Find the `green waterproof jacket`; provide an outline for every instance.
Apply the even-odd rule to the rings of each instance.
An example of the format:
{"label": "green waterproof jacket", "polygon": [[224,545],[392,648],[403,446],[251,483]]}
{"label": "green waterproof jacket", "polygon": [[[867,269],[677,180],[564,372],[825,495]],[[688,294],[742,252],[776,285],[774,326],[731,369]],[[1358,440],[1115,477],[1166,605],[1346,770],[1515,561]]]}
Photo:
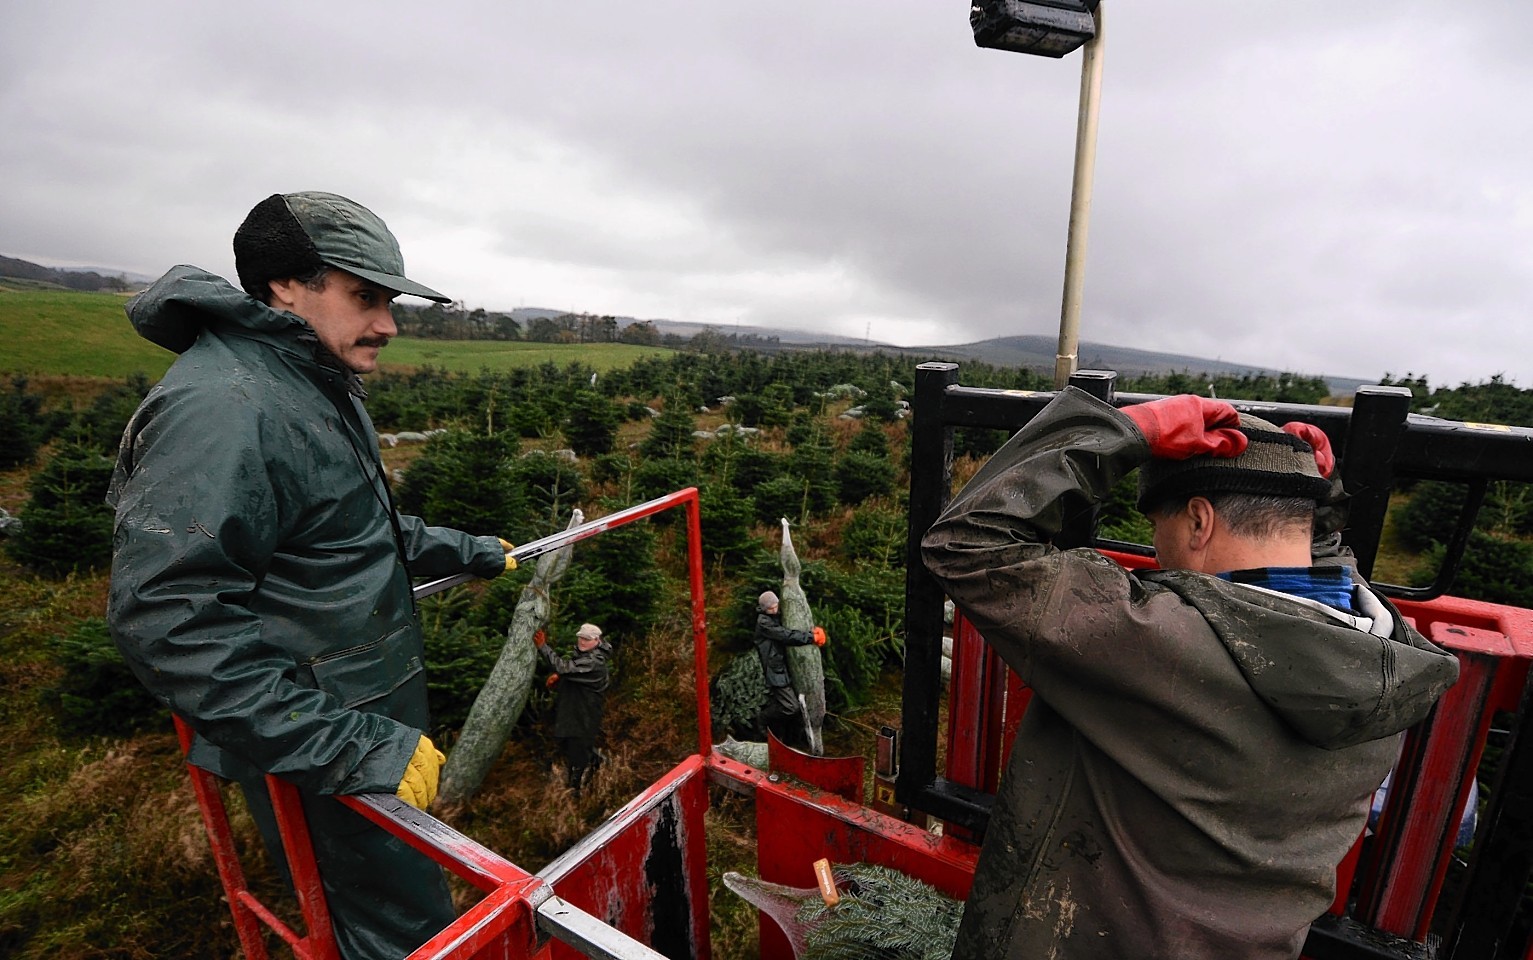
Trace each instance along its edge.
{"label": "green waterproof jacket", "polygon": [[613,649],[607,640],[603,639],[591,651],[578,651],[570,658],[561,657],[548,644],[539,648],[558,677],[554,730],[555,737],[593,739],[599,736],[604,712],[605,694],[610,684],[608,660]]}
{"label": "green waterproof jacket", "polygon": [[1069,387],[984,465],[922,539],[924,562],[989,643],[1034,691],[996,798],[953,956],[959,960],[1122,958],[1199,960],[1290,960],[1298,954],[1309,924],[1333,902],[1335,867],[1361,833],[1373,793],[1396,758],[1400,731],[1422,719],[1457,676],[1457,660],[1413,631],[1384,599],[1358,583],[1351,615],[1293,596],[1189,571],[1129,571],[1092,549],[1057,550],[1048,544],[1069,518],[1104,500],[1117,480],[1150,458],[1147,443],[1128,417]]}
{"label": "green waterproof jacket", "polygon": [[476,537],[394,513],[379,458],[377,436],[361,402],[360,381],[322,349],[308,324],[292,314],[274,311],[216,277],[182,265],[128,303],[128,315],[141,336],[181,354],[160,383],[151,390],[125,431],[108,499],[117,508],[108,619],[115,642],[142,683],[197,730],[191,761],[228,778],[248,777],[253,770],[280,775],[318,794],[393,793],[428,721],[421,631],[410,580],[468,571],[488,578],[504,570],[504,552],[495,536]]}

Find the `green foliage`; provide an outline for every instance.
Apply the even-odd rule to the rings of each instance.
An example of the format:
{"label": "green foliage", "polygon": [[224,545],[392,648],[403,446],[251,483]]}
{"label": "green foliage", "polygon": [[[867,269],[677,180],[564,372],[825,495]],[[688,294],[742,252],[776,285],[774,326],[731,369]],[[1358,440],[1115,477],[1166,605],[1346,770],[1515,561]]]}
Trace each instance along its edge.
{"label": "green foliage", "polygon": [[1136,507],[1138,493],[1137,473],[1132,473],[1117,482],[1111,490],[1108,498],[1102,505],[1098,520],[1097,535],[1105,538],[1140,544],[1150,544],[1153,536],[1153,525]]}
{"label": "green foliage", "polygon": [[606,637],[617,643],[647,634],[655,620],[666,583],[657,564],[657,539],[652,525],[645,520],[607,529],[602,535],[577,543],[570,568],[556,586],[553,597],[557,616],[573,633],[575,623],[592,622],[601,626]]}
{"label": "green foliage", "polygon": [[763,427],[782,427],[788,424],[795,410],[796,400],[792,384],[780,381],[767,384],[761,393],[762,406],[759,425]]}
{"label": "green foliage", "polygon": [[11,377],[11,389],[0,394],[0,470],[7,470],[30,463],[47,436],[47,426],[43,416],[43,398],[27,391],[27,377]]}
{"label": "green foliage", "polygon": [[880,504],[863,504],[854,514],[843,531],[840,546],[843,557],[855,564],[869,563],[881,567],[904,567],[907,547],[906,513]]}
{"label": "green foliage", "polygon": [[865,424],[853,437],[847,447],[847,453],[863,453],[887,459],[890,454],[890,446],[887,434],[876,424]]}
{"label": "green foliage", "polygon": [[71,440],[62,442],[46,465],[31,477],[28,487],[31,497],[21,512],[22,530],[6,539],[6,549],[17,562],[46,575],[59,576],[72,572],[103,568],[110,566],[114,512],[104,501],[115,464],[87,444]]}
{"label": "green foliage", "polygon": [[[505,471],[507,480],[520,490],[527,511],[508,528],[514,532],[514,542],[531,539],[563,528],[567,525],[573,510],[586,498],[587,492],[584,478],[574,464],[541,451],[531,451],[509,462]],[[488,530],[497,528],[477,528]]]}
{"label": "green foliage", "polygon": [[811,515],[824,515],[836,504],[837,486],[833,450],[820,433],[814,433],[804,439],[789,455],[786,470],[799,484],[802,492],[802,510],[796,514],[786,514],[792,519],[804,520]]}
{"label": "green foliage", "polygon": [[787,468],[786,460],[780,456],[754,446],[748,445],[734,460],[730,477],[728,478],[739,492],[745,495],[752,495],[762,485],[783,475]]}
{"label": "green foliage", "polygon": [[[516,605],[520,598],[520,594],[532,577],[535,563],[529,562],[519,566],[516,570],[505,572],[486,583],[471,605],[450,613],[450,617],[460,617],[470,626],[502,634],[509,628]],[[439,603],[429,597],[427,603]]]}
{"label": "green foliage", "polygon": [[[1462,563],[1450,589],[1457,596],[1522,607],[1533,607],[1533,543],[1490,534],[1477,530],[1471,533]],[[1435,543],[1424,555],[1412,578],[1417,585],[1431,582],[1442,564],[1444,546]]]}
{"label": "green foliage", "polygon": [[868,453],[852,451],[844,454],[835,466],[835,478],[838,499],[844,504],[857,505],[871,497],[888,495],[893,490],[895,474],[894,467],[887,458]]}
{"label": "green foliage", "polygon": [[[700,459],[701,464],[715,482],[721,484],[730,484],[736,471],[737,464],[750,446],[746,436],[736,431],[727,431],[705,446]],[[748,494],[748,489],[740,492]]]}
{"label": "green foliage", "polygon": [[430,524],[448,526],[474,533],[494,533],[515,540],[524,528],[529,499],[527,483],[507,468],[518,447],[515,438],[503,433],[488,436],[464,430],[452,430],[434,437],[406,471],[397,497],[401,512],[418,516]]}
{"label": "green foliage", "polygon": [[740,496],[730,487],[714,483],[700,493],[700,506],[702,542],[704,552],[709,556],[725,562],[736,562],[762,547],[760,541],[752,536],[750,527],[755,511],[755,504],[751,498]]}
{"label": "green foliage", "polygon": [[1292,403],[1316,404],[1329,395],[1329,387],[1323,378],[1306,376],[1286,372],[1275,375],[1250,373],[1237,376],[1229,374],[1212,375],[1185,371],[1166,374],[1144,375],[1120,379],[1117,389],[1128,392],[1170,395],[1188,393],[1219,398]]}
{"label": "green foliage", "polygon": [[870,619],[855,608],[823,602],[815,610],[816,624],[824,628],[828,637],[827,643],[821,650],[825,667],[827,707],[833,712],[844,712],[862,705],[877,679],[893,639]]}
{"label": "green foliage", "polygon": [[495,664],[505,643],[504,631],[473,625],[461,617],[470,600],[466,591],[427,598],[421,603],[424,635],[428,698],[432,727],[428,733],[435,738],[462,727],[474,702]]}
{"label": "green foliage", "polygon": [[1448,542],[1456,526],[1467,492],[1463,485],[1444,481],[1422,481],[1416,484],[1409,499],[1395,512],[1394,525],[1396,533],[1402,543],[1412,550],[1427,550],[1434,543],[1442,544]]}
{"label": "green foliage", "polygon": [[962,427],[953,430],[953,453],[955,457],[968,456],[979,458],[987,458],[996,452],[1010,437],[1006,431],[999,429],[971,427]]}
{"label": "green foliage", "polygon": [[647,501],[695,484],[696,478],[696,467],[692,462],[671,458],[645,460],[634,473],[634,492],[636,501]]}
{"label": "green foliage", "polygon": [[770,524],[784,517],[794,521],[801,521],[807,513],[805,485],[797,477],[782,475],[756,485],[752,499],[755,506],[756,519],[761,523]]}
{"label": "green foliage", "polygon": [[1498,374],[1479,384],[1462,384],[1456,388],[1429,390],[1426,378],[1412,378],[1408,373],[1405,379],[1396,380],[1386,377],[1383,383],[1409,387],[1413,392],[1412,410],[1448,419],[1472,422],[1533,426],[1533,389],[1520,389],[1506,382],[1503,376]]}
{"label": "green foliage", "polygon": [[766,701],[767,694],[764,677],[758,656],[752,650],[735,656],[713,680],[710,701],[713,723],[722,732],[746,738],[753,738],[761,735],[756,729],[756,718]]}
{"label": "green foliage", "polygon": [[594,457],[611,451],[620,417],[619,408],[611,400],[591,390],[581,390],[576,393],[570,404],[564,430],[566,441],[577,454],[583,457]]}
{"label": "green foliage", "polygon": [[42,702],[53,710],[61,729],[76,735],[127,736],[143,730],[170,729],[169,710],[151,695],[132,673],[110,636],[106,621],[99,616],[80,621],[69,633],[50,642],[49,653],[64,671],[58,680],[41,691]]}
{"label": "green foliage", "polygon": [[864,960],[875,957],[885,960],[946,960],[952,953],[964,905],[921,881],[893,869],[870,863],[834,864],[833,875],[842,894],[839,904],[829,908],[820,896],[806,897],[794,916],[794,922],[806,931],[804,960]]}
{"label": "green foliage", "polygon": [[609,453],[596,457],[591,464],[591,475],[594,482],[601,483],[621,482],[625,484],[630,480],[636,467],[633,458],[623,453]]}
{"label": "green foliage", "polygon": [[877,383],[868,389],[868,395],[861,405],[865,417],[876,422],[893,422],[897,420],[899,408],[896,403],[897,398],[891,385],[887,382]]}
{"label": "green foliage", "polygon": [[667,402],[664,409],[659,416],[653,419],[650,432],[641,443],[640,451],[646,458],[690,461],[695,455],[695,420],[678,399],[672,396]]}
{"label": "green foliage", "polygon": [[838,605],[853,608],[874,624],[888,644],[888,651],[892,661],[898,657],[903,646],[903,628],[905,593],[905,574],[902,568],[878,568],[862,564],[849,570],[835,569],[821,560],[804,563],[801,580],[819,618],[821,607]]}

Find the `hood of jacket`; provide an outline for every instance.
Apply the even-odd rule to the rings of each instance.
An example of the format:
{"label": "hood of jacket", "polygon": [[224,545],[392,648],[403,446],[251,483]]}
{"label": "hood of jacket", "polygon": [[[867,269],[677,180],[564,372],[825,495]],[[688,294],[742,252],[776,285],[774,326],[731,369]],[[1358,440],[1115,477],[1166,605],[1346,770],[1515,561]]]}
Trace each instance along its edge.
{"label": "hood of jacket", "polygon": [[1361,583],[1354,587],[1354,605],[1362,614],[1349,615],[1307,599],[1185,571],[1156,571],[1142,576],[1174,591],[1200,610],[1256,694],[1309,744],[1335,750],[1395,734],[1424,719],[1434,704],[1458,676],[1458,660],[1414,630],[1386,600]]}
{"label": "hood of jacket", "polygon": [[251,297],[222,278],[188,265],[175,266],[148,288],[127,301],[125,308],[130,321],[140,336],[177,354],[186,352],[205,328],[232,328],[254,333],[280,334],[289,333],[318,342],[309,325],[296,315],[275,310]]}

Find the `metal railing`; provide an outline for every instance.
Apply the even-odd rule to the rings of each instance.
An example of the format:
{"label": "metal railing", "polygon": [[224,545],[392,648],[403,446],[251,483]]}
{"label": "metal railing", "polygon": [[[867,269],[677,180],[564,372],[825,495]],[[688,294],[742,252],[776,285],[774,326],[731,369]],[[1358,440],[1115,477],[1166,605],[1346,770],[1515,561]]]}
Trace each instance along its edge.
{"label": "metal railing", "polygon": [[[570,854],[553,865],[555,881],[526,871],[396,796],[379,794],[335,798],[486,894],[479,902],[409,956],[409,960],[465,960],[472,957],[525,958],[543,951],[550,937],[584,956],[606,960],[660,960],[663,954],[555,893],[553,883],[571,877]],[[266,930],[273,932],[301,960],[338,960],[339,954],[298,790],[274,775],[266,778],[306,934],[297,931],[251,893],[241,865],[217,777],[188,763],[188,769],[239,941],[248,960],[267,960]],[[625,829],[644,831],[645,817],[674,817],[683,805],[701,825],[696,793],[705,779],[701,758],[712,751],[706,659],[707,644],[698,492],[687,488],[512,549],[519,562],[670,509],[685,511],[698,722],[698,756],[686,761],[605,823],[598,839],[587,838],[574,849],[588,854],[604,845],[621,843]],[[475,578],[460,574],[420,584],[413,590],[419,599]],[[178,716],[174,720],[184,753],[190,750],[194,731]],[[696,873],[702,860],[684,866]]]}

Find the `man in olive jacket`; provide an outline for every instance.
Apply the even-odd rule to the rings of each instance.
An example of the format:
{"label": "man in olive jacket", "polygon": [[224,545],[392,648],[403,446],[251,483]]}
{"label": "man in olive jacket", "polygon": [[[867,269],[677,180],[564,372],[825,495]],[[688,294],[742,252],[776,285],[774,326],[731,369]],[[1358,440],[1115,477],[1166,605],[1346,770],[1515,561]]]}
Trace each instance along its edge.
{"label": "man in olive jacket", "polygon": [[566,783],[578,796],[587,772],[592,772],[599,763],[596,744],[600,736],[606,692],[610,682],[608,661],[613,649],[596,624],[584,623],[577,629],[575,657],[560,657],[547,642],[541,630],[535,636],[536,645],[552,668],[547,685],[557,691],[554,734],[560,742],[566,763]]}
{"label": "man in olive jacket", "polygon": [[787,662],[786,647],[814,643],[823,647],[826,636],[822,628],[816,626],[811,630],[796,630],[785,626],[782,621],[779,596],[769,589],[758,596],[758,612],[753,639],[767,689],[767,699],[758,714],[757,725],[763,738],[769,731],[785,744],[798,745],[808,741],[807,717],[793,688]]}
{"label": "man in olive jacket", "polygon": [[192,267],[178,266],[127,305],[129,317],[142,336],[180,355],[126,427],[108,500],[117,507],[108,619],[115,641],[141,682],[196,730],[190,761],[240,784],[278,864],[283,864],[263,774],[277,774],[300,788],[341,952],[346,958],[401,958],[456,918],[441,871],[431,861],[325,795],[395,793],[422,808],[434,797],[442,756],[423,732],[428,726],[423,640],[410,580],[469,571],[489,578],[514,565],[503,541],[425,524],[394,509],[358,374],[375,370],[377,353],[396,331],[388,305],[401,292],[446,302],[443,296],[406,278],[395,237],[372,211],[332,193],[274,195],[253,209],[234,237],[236,263],[244,291]]}
{"label": "man in olive jacket", "polygon": [[[1400,732],[1423,717],[1457,675],[1457,660],[1424,639],[1345,565],[1313,566],[1309,547],[1315,501],[1329,493],[1330,451],[1318,430],[1292,424],[1286,431],[1218,402],[1184,395],[1117,410],[1069,387],[982,467],[923,538],[924,562],[984,637],[1035,692],[998,791],[954,953],[957,958],[1174,958],[1178,960],[1293,960],[1311,923],[1333,900],[1335,867],[1362,831],[1370,799],[1396,757]],[[1049,544],[1067,520],[1103,501],[1117,480],[1141,466],[1141,508],[1152,518],[1159,571],[1130,572],[1091,549],[1057,550]]]}

